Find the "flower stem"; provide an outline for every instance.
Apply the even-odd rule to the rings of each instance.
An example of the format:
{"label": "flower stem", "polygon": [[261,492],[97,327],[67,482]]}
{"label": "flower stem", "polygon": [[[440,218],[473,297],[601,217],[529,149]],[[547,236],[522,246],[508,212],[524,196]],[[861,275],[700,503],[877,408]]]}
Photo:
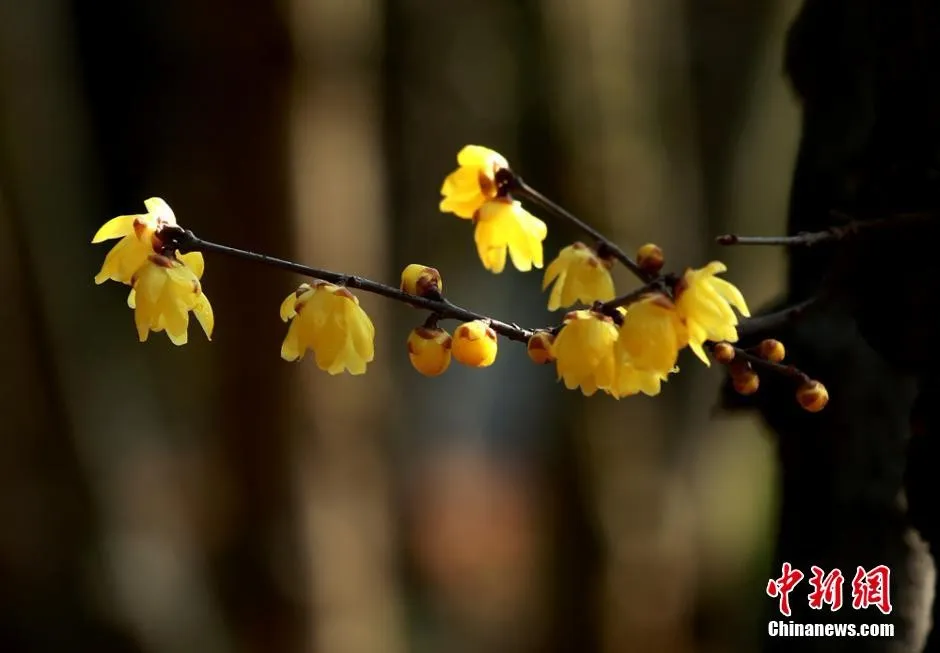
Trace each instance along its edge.
{"label": "flower stem", "polygon": [[264,254],[241,249],[201,239],[192,232],[178,228],[166,227],[159,234],[168,249],[176,249],[182,253],[191,252],[216,253],[260,264],[353,289],[357,289],[431,311],[439,319],[451,319],[466,322],[484,319],[494,331],[509,339],[526,343],[534,331],[488,317],[458,306],[445,299],[431,299],[409,294],[397,288],[363,277],[315,268]]}
{"label": "flower stem", "polygon": [[597,244],[598,254],[603,255],[610,255],[619,261],[641,280],[648,283],[654,280],[655,276],[643,270],[634,259],[629,256],[618,246],[607,238],[598,230],[586,223],[570,212],[529,185],[518,175],[510,171],[505,171],[510,175],[508,179],[497,179],[498,183],[503,182],[508,190],[531,201],[556,217],[570,223],[579,230],[593,238]]}

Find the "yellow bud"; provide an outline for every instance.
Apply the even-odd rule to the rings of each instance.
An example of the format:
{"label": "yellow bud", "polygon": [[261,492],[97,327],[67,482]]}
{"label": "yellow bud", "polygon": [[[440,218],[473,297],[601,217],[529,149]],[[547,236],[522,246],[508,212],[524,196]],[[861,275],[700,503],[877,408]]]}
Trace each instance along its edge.
{"label": "yellow bud", "polygon": [[453,357],[462,364],[473,367],[488,367],[495,361],[497,353],[497,335],[493,329],[481,319],[462,324],[455,330],[452,347]]}
{"label": "yellow bud", "polygon": [[713,348],[713,353],[716,361],[720,364],[728,365],[735,359],[735,349],[730,343],[724,342],[718,342]]}
{"label": "yellow bud", "polygon": [[780,341],[772,339],[765,339],[759,344],[758,352],[761,357],[771,362],[778,363],[784,359],[786,354],[784,345]]}
{"label": "yellow bud", "polygon": [[829,395],[825,386],[817,381],[813,380],[800,386],[796,394],[798,402],[803,409],[809,412],[815,413],[824,409],[829,400]]}
{"label": "yellow bud", "polygon": [[421,297],[432,298],[439,298],[443,290],[442,278],[438,270],[434,268],[418,264],[410,264],[402,271],[400,289],[404,292]]}
{"label": "yellow bud", "polygon": [[527,345],[527,352],[530,359],[537,364],[546,364],[555,360],[552,351],[552,344],[554,341],[554,335],[546,331],[538,331],[529,338]]}
{"label": "yellow bud", "polygon": [[664,267],[664,253],[660,247],[652,243],[647,243],[638,249],[637,256],[637,263],[642,270],[651,274],[656,274]]}
{"label": "yellow bud", "polygon": [[451,361],[452,338],[448,332],[439,328],[416,327],[409,335],[407,341],[410,362],[415,369],[422,374],[429,377],[435,377],[446,371]]}
{"label": "yellow bud", "polygon": [[734,388],[739,394],[746,395],[751,395],[757,392],[759,388],[759,376],[751,370],[745,370],[737,373],[732,373],[732,379]]}

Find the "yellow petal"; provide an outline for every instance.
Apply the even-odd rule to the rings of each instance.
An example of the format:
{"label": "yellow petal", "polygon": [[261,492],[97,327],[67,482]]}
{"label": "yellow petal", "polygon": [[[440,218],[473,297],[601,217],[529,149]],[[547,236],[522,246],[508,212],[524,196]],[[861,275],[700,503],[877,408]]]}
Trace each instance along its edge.
{"label": "yellow petal", "polygon": [[558,277],[551,291],[548,304],[548,310],[553,311],[557,310],[563,306],[567,307],[571,305],[568,301],[564,292],[567,287],[567,271],[563,271]]}
{"label": "yellow petal", "polygon": [[96,233],[93,238],[92,243],[99,243],[111,239],[124,237],[134,232],[134,222],[138,216],[134,215],[123,215],[114,218],[105,223]]}
{"label": "yellow petal", "polygon": [[493,150],[482,146],[474,145],[467,145],[458,152],[457,161],[460,166],[473,166],[485,168],[490,172],[494,164],[498,167],[505,168],[509,167],[507,160],[501,155]]}
{"label": "yellow petal", "polygon": [[750,317],[750,312],[743,295],[737,287],[724,279],[717,278],[713,278],[711,282],[716,291],[729,303],[740,311],[743,316]]}
{"label": "yellow petal", "polygon": [[214,314],[211,304],[205,294],[200,293],[193,308],[193,312],[204,331],[210,342],[214,328]]}
{"label": "yellow petal", "polygon": [[136,309],[136,292],[134,288],[131,288],[130,292],[129,292],[127,300],[127,304],[130,309]]}
{"label": "yellow petal", "polygon": [[197,279],[201,279],[203,275],[205,264],[203,254],[200,252],[190,252],[185,254],[177,254],[177,258],[187,266],[193,273]]}
{"label": "yellow petal", "polygon": [[281,352],[281,356],[284,360],[291,361],[295,361],[302,358],[303,354],[298,343],[298,323],[292,323],[288,329],[287,335],[282,343]]}
{"label": "yellow petal", "polygon": [[161,198],[157,197],[153,197],[143,201],[148,212],[153,218],[161,220],[175,226],[176,222],[175,216],[170,206]]}

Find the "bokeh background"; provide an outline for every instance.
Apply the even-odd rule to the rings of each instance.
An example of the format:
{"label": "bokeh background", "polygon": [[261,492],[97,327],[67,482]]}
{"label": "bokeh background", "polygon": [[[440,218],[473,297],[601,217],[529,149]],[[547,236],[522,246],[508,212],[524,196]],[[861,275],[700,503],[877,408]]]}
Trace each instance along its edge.
{"label": "bokeh background", "polygon": [[[551,322],[539,272],[489,274],[476,259],[469,223],[438,212],[439,186],[464,143],[495,147],[534,185],[630,249],[650,240],[662,245],[673,270],[721,257],[754,307],[783,290],[784,253],[764,250],[718,251],[712,237],[722,232],[782,233],[800,116],[782,73],[783,42],[799,0],[520,1],[296,0],[292,2],[0,0],[0,555],[0,651],[319,653],[725,652],[754,650],[761,635],[775,521],[776,469],[771,438],[754,417],[716,411],[720,371],[703,369],[689,354],[660,397],[615,400],[564,391],[551,369],[532,366],[521,347],[504,341],[495,366],[477,371],[456,365],[436,380],[411,370],[403,341],[422,316],[404,306],[360,296],[377,327],[377,356],[364,377],[329,377],[312,364],[281,361],[278,305],[300,278],[210,255],[203,284],[218,316],[212,343],[197,333],[180,349],[159,334],[139,345],[123,287],[91,281],[108,248],[88,244],[98,226],[114,215],[143,211],[145,197],[163,196],[184,224],[206,238],[395,283],[403,266],[417,261],[440,268],[453,302],[533,327]],[[548,258],[579,235],[549,219]],[[634,281],[617,269],[618,287],[627,290]]]}

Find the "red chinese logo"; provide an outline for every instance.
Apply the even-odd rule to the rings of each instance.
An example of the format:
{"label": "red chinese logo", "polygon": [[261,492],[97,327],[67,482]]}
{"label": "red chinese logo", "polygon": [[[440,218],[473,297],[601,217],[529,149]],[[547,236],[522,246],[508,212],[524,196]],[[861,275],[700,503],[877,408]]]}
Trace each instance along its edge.
{"label": "red chinese logo", "polygon": [[840,570],[834,569],[827,574],[819,566],[811,566],[812,575],[809,582],[813,589],[808,598],[810,609],[821,610],[824,605],[830,605],[832,611],[837,611],[842,607],[843,599],[843,585],[844,579]]}
{"label": "red chinese logo", "polygon": [[[891,613],[892,609],[890,598],[890,569],[884,565],[879,565],[867,571],[859,565],[852,581],[852,609],[860,610],[874,607],[886,615]],[[808,580],[811,590],[808,596],[808,604],[811,609],[819,610],[828,605],[832,611],[838,611],[843,606],[843,587],[845,578],[839,569],[833,569],[827,573],[823,568],[813,565],[811,569],[811,575]],[[769,580],[766,591],[768,596],[779,600],[779,610],[782,615],[788,617],[792,615],[790,600],[790,594],[805,577],[803,572],[795,568],[788,562],[783,562],[781,577]]]}
{"label": "red chinese logo", "polygon": [[804,577],[803,572],[793,568],[789,562],[784,562],[782,566],[782,573],[780,577],[776,579],[772,579],[768,582],[766,591],[769,597],[779,599],[779,609],[782,615],[787,616],[791,616],[791,609],[789,599],[789,594]]}
{"label": "red chinese logo", "polygon": [[886,565],[879,565],[867,571],[859,565],[852,582],[853,600],[853,609],[865,609],[871,606],[877,607],[885,615],[890,614],[892,608],[890,600],[890,591],[889,587],[890,571]]}

